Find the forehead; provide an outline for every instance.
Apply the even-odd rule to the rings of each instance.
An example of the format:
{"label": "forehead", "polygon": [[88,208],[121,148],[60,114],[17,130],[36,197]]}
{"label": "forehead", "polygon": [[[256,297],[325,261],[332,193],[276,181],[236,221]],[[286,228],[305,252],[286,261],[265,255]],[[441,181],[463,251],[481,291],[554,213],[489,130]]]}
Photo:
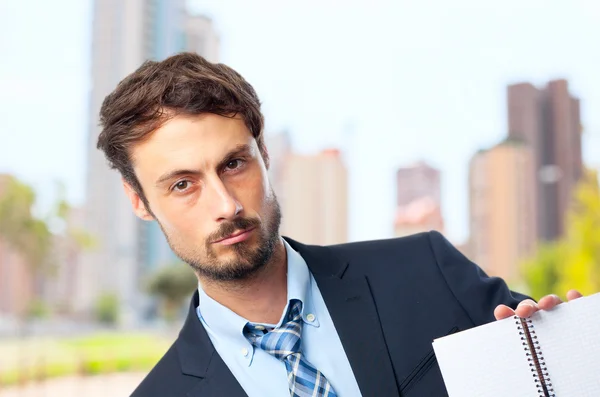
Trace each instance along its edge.
{"label": "forehead", "polygon": [[134,167],[137,172],[156,174],[168,171],[174,168],[190,168],[199,169],[213,165],[217,162],[221,161],[224,155],[237,146],[245,144],[255,147],[256,143],[241,117],[230,118],[212,114],[203,114],[196,116],[177,116],[171,119],[151,134],[149,138],[133,147],[131,153]]}

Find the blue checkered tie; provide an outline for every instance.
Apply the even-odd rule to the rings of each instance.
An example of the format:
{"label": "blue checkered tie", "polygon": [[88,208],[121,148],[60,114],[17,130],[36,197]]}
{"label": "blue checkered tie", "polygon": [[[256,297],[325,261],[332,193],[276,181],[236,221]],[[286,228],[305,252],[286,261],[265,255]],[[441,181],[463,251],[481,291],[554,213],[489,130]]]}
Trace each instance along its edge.
{"label": "blue checkered tie", "polygon": [[291,300],[287,318],[287,322],[265,334],[253,324],[248,323],[245,328],[244,333],[251,343],[255,346],[262,349],[285,363],[288,375],[288,382],[291,397],[337,397],[337,395],[324,375],[307,361],[303,356],[300,350],[301,342],[301,335],[303,322],[302,317],[302,302],[298,300]]}

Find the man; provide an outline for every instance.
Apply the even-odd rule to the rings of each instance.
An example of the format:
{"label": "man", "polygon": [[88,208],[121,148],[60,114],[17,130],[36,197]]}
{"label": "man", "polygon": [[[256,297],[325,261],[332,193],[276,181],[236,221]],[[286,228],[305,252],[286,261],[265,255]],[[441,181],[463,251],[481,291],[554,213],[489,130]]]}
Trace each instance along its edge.
{"label": "man", "polygon": [[[113,167],[121,173],[125,190],[138,218],[159,223],[174,252],[194,269],[200,285],[193,297],[184,327],[173,345],[132,395],[137,397],[276,396],[442,396],[447,394],[431,345],[433,339],[515,314],[527,317],[539,308],[548,309],[560,302],[554,295],[535,302],[509,290],[502,280],[488,277],[435,231],[405,238],[347,244],[326,247],[310,246],[279,235],[281,211],[267,176],[269,158],[263,135],[263,118],[257,93],[240,75],[226,65],[209,63],[198,55],[183,53],[159,62],[147,62],[120,83],[104,101],[101,111],[102,130],[97,144]],[[580,296],[573,290],[568,298]]]}

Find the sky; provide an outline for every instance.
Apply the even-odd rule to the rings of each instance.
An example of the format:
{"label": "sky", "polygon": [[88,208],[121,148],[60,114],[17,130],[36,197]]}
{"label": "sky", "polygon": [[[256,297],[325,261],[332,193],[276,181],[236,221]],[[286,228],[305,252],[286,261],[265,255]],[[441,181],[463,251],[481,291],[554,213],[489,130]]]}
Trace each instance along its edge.
{"label": "sky", "polygon": [[[265,0],[189,0],[189,9],[212,17],[221,37],[221,61],[239,71],[255,88],[263,103],[267,134],[289,131],[296,151],[311,153],[330,146],[342,148],[350,177],[350,240],[392,237],[393,227],[396,168],[421,159],[442,170],[443,213],[447,224],[446,236],[458,244],[468,238],[468,162],[476,150],[498,143],[506,134],[506,85],[524,80],[539,85],[556,78],[568,78],[572,93],[582,99],[583,144],[585,161],[600,168],[600,3],[594,0],[543,0],[484,2],[477,0],[432,1],[370,0],[359,1],[307,0],[300,2]],[[90,61],[91,0],[0,0],[0,172],[11,172],[37,187],[43,200],[50,200],[54,180],[66,183],[70,200],[79,205],[84,199],[85,148],[87,128]]]}

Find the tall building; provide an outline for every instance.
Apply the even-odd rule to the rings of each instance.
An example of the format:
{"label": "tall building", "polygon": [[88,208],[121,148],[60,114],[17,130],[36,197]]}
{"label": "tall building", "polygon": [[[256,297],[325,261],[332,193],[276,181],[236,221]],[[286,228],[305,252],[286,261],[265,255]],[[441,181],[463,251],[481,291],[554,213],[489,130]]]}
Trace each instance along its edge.
{"label": "tall building", "polygon": [[479,151],[471,160],[469,172],[470,220],[471,241],[468,251],[472,259],[491,275],[502,277],[508,280],[514,280],[519,278],[518,264],[535,250],[537,238],[537,230],[534,197],[531,193],[535,188],[533,175],[523,171],[531,168],[534,161],[534,151],[526,144],[513,138],[505,141],[488,150]]}
{"label": "tall building", "polygon": [[327,149],[315,155],[304,155],[289,153],[283,161],[280,180],[274,182],[274,185],[279,187],[279,198],[283,214],[281,229],[281,234],[309,244],[326,245],[348,242],[348,183],[347,170],[343,162],[340,151],[335,149]]}
{"label": "tall building", "polygon": [[[84,254],[78,276],[77,305],[74,309],[87,313],[101,293],[105,292],[117,294],[126,321],[130,312],[137,317],[142,296],[139,292],[140,280],[155,265],[174,258],[156,224],[139,221],[134,215],[123,190],[118,172],[109,169],[103,154],[95,148],[99,132],[98,119],[99,110],[103,100],[125,76],[132,72],[148,59],[159,60],[182,50],[198,50],[190,47],[190,18],[185,9],[185,0],[96,0],[94,4],[94,13],[92,45],[92,85],[87,149],[88,154],[85,227],[96,239],[97,247],[93,252]],[[204,25],[213,26],[205,20]]]}
{"label": "tall building", "polygon": [[269,164],[268,173],[272,187],[280,200],[285,199],[285,192],[280,184],[283,180],[283,173],[286,160],[292,152],[292,148],[290,136],[286,130],[275,134],[265,134],[265,144],[267,149],[269,160]]}
{"label": "tall building", "polygon": [[202,15],[186,15],[184,27],[184,38],[183,49],[186,51],[196,52],[211,62],[219,62],[220,58],[220,39],[212,20]]}
{"label": "tall building", "polygon": [[438,204],[441,203],[441,186],[440,171],[421,161],[406,167],[399,168],[396,173],[397,193],[397,206],[404,206],[408,205],[415,200],[425,197],[429,197]]}
{"label": "tall building", "polygon": [[94,2],[92,44],[92,80],[87,148],[86,201],[85,228],[97,239],[98,245],[96,251],[86,254],[82,261],[74,309],[78,311],[88,311],[100,293],[107,292],[119,294],[125,305],[133,303],[137,256],[137,230],[138,224],[123,193],[119,176],[108,168],[104,155],[96,149],[96,143],[99,132],[98,121],[99,110],[104,98],[126,74],[138,67],[145,58],[149,47],[146,33],[147,15],[143,0],[123,2],[115,0],[100,0]]}
{"label": "tall building", "polygon": [[444,222],[439,203],[429,196],[424,196],[414,200],[406,205],[398,207],[394,224],[394,237],[401,237],[428,231],[435,230],[442,233],[444,232]]}
{"label": "tall building", "polygon": [[535,199],[538,236],[540,240],[554,240],[561,237],[564,232],[565,217],[576,185],[582,175],[583,169],[581,141],[580,106],[579,99],[570,94],[567,80],[553,80],[540,90],[527,82],[508,86],[507,91],[508,119],[509,137],[521,139],[530,145],[533,151],[534,161],[527,171],[533,178],[533,183],[537,187],[531,191]]}
{"label": "tall building", "polygon": [[394,236],[399,237],[432,230],[444,232],[444,223],[441,208],[441,182],[440,171],[423,162],[418,163],[398,169],[396,174],[397,190],[397,208],[394,223]]}
{"label": "tall building", "polygon": [[177,52],[181,51],[184,46],[185,38],[182,28],[186,21],[187,16],[185,6],[185,0],[135,0],[143,9],[144,56],[146,59],[159,60]]}

